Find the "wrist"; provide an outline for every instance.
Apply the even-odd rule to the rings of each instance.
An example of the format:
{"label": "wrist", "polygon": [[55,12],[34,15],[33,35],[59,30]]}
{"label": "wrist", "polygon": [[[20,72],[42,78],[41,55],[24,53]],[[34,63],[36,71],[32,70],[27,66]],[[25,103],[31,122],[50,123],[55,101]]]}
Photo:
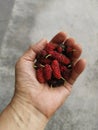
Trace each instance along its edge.
{"label": "wrist", "polygon": [[39,130],[37,129],[43,130],[45,127],[48,121],[47,117],[38,110],[33,106],[32,105],[32,104],[27,101],[22,100],[19,98],[15,96],[14,96],[9,106],[10,106],[10,108],[12,111],[12,115],[14,120],[20,128],[22,130],[22,129],[25,130],[29,129],[30,130],[34,129],[35,130]]}

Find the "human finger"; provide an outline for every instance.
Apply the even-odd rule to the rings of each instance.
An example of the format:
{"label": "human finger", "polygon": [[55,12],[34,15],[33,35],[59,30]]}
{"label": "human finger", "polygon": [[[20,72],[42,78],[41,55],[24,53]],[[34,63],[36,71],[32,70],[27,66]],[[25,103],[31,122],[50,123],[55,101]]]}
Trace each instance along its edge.
{"label": "human finger", "polygon": [[67,37],[67,34],[64,32],[60,32],[54,36],[50,42],[54,43],[58,43],[56,44],[61,43],[65,41],[66,41]]}
{"label": "human finger", "polygon": [[73,54],[72,57],[72,61],[74,62],[78,61],[77,60],[80,56],[82,52],[82,48],[80,44],[76,44],[76,41],[72,38],[68,38],[65,43],[65,45],[72,47]]}
{"label": "human finger", "polygon": [[68,81],[72,86],[76,80],[83,71],[85,68],[86,64],[86,60],[84,59],[80,59],[75,65],[72,72],[70,79]]}
{"label": "human finger", "polygon": [[25,52],[21,58],[26,60],[33,61],[35,60],[36,54],[40,52],[42,50],[43,50],[47,42],[47,40],[45,39],[40,40],[38,43],[37,43],[33,45],[32,44],[26,52]]}

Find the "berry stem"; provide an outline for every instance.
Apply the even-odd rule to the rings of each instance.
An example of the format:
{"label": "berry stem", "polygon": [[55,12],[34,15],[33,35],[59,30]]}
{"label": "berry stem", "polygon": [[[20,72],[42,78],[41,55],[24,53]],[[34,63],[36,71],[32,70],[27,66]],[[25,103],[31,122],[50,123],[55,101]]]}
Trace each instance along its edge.
{"label": "berry stem", "polygon": [[51,56],[51,54],[49,54],[45,57],[46,59]]}
{"label": "berry stem", "polygon": [[37,68],[37,66],[35,65],[32,67]]}
{"label": "berry stem", "polygon": [[44,65],[40,64],[41,67],[46,67]]}
{"label": "berry stem", "polygon": [[61,78],[62,80],[66,81],[62,76]]}
{"label": "berry stem", "polygon": [[66,38],[62,43],[63,45],[66,41]]}
{"label": "berry stem", "polygon": [[68,66],[68,68],[72,66],[70,63]]}

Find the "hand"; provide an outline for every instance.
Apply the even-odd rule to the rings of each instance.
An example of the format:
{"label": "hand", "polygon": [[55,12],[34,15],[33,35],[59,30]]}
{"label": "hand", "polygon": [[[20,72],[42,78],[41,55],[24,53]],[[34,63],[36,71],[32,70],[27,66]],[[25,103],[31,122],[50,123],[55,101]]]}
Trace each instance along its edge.
{"label": "hand", "polygon": [[[84,59],[82,59],[78,60],[78,59],[81,54],[82,50],[80,46],[81,45],[76,44],[74,40],[73,41],[72,43],[68,43],[77,51],[73,53],[74,68],[72,74],[70,78],[67,83],[63,84],[65,85],[60,87],[55,88],[51,88],[46,84],[40,84],[36,78],[36,75],[34,67],[33,67],[36,54],[42,50],[45,46],[47,42],[45,39],[42,40],[36,44],[30,47],[18,61],[16,64],[16,71],[15,94],[16,97],[20,97],[18,98],[23,101],[28,102],[36,109],[45,116],[49,119],[58,108],[63,104],[66,99],[70,94],[72,89],[72,86],[77,78],[84,69],[86,64]],[[64,32],[60,32],[50,41],[58,43],[56,42],[62,41],[62,42],[66,39],[66,35]]]}

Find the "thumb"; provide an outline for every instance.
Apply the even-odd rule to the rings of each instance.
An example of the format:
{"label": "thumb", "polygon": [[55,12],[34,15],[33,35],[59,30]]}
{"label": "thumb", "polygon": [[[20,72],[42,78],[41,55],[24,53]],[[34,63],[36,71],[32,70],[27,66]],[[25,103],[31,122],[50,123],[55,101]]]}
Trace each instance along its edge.
{"label": "thumb", "polygon": [[26,52],[25,52],[21,58],[27,61],[34,61],[37,53],[38,53],[42,50],[43,50],[47,42],[47,40],[45,39],[40,40],[38,43],[37,43],[33,45],[32,44]]}

